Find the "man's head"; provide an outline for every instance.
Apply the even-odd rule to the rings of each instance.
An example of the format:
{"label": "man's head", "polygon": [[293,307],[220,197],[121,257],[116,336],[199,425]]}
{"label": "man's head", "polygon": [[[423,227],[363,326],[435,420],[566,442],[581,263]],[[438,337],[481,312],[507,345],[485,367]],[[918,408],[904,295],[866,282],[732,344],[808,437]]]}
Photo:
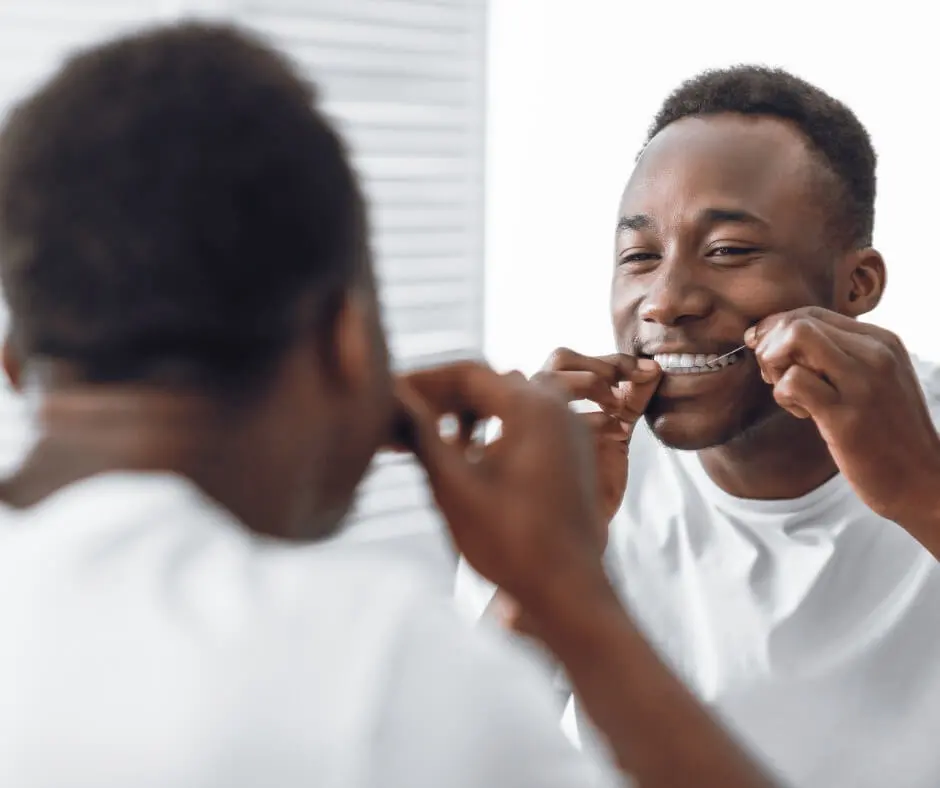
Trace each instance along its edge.
{"label": "man's head", "polygon": [[386,430],[391,409],[391,386],[367,249],[364,205],[341,141],[316,106],[315,93],[278,54],[232,28],[186,24],[127,37],[79,54],[12,114],[0,138],[0,275],[12,317],[8,366],[16,377],[44,366],[85,391],[155,390],[194,393],[222,403],[246,423],[264,413],[281,459],[297,479],[296,523],[285,530],[292,536],[305,536],[303,522],[329,511],[335,516],[347,507],[354,488]]}
{"label": "man's head", "polygon": [[820,305],[855,317],[873,309],[880,299],[885,279],[882,258],[871,248],[875,190],[875,155],[865,129],[847,107],[811,85],[783,71],[758,67],[740,67],[704,73],[684,84],[668,98],[656,118],[620,204],[611,312],[619,346],[623,352],[657,356],[667,374],[648,411],[649,423],[663,442],[679,448],[700,449],[733,441],[781,412],[748,352],[734,355],[727,366],[709,367],[708,361],[741,345],[746,329],[766,316],[804,305]]}

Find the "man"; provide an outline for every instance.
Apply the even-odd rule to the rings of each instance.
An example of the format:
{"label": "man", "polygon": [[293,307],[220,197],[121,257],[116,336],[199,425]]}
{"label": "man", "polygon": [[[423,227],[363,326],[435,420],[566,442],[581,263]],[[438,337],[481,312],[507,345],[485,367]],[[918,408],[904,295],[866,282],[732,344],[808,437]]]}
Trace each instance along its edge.
{"label": "man", "polygon": [[[455,788],[613,785],[614,776],[569,746],[558,728],[550,690],[500,635],[467,629],[405,568],[324,539],[337,529],[373,453],[388,439],[411,446],[424,466],[456,542],[481,573],[508,589],[564,665],[593,719],[642,786],[767,784],[661,664],[627,618],[603,572],[590,443],[560,395],[480,366],[464,365],[412,376],[393,391],[367,250],[364,208],[341,144],[292,69],[266,47],[224,27],[184,25],[131,36],[81,54],[14,112],[0,139],[0,274],[12,317],[4,361],[9,377],[33,402],[40,439],[24,466],[0,486],[0,783],[18,788],[216,786]],[[460,445],[442,442],[435,425],[442,414],[501,418],[506,437],[471,462]],[[620,367],[624,404],[648,398],[657,366],[638,362]]]}
{"label": "man", "polygon": [[[669,97],[656,118],[620,204],[611,304],[616,340],[623,357],[588,358],[567,350],[555,351],[542,377],[567,385],[571,400],[593,399],[603,411],[587,416],[597,428],[601,504],[610,523],[608,569],[642,628],[689,686],[795,786],[940,786],[935,733],[940,727],[940,571],[929,551],[939,556],[940,446],[934,422],[940,414],[940,382],[936,368],[912,360],[889,332],[855,320],[877,306],[885,285],[885,264],[872,244],[876,160],[867,133],[850,110],[818,89],[780,70],[740,67],[698,75]],[[654,358],[665,374],[629,444],[629,479],[626,472],[628,434],[618,428],[612,387],[620,358]],[[463,575],[458,588],[482,609],[492,592]]]}

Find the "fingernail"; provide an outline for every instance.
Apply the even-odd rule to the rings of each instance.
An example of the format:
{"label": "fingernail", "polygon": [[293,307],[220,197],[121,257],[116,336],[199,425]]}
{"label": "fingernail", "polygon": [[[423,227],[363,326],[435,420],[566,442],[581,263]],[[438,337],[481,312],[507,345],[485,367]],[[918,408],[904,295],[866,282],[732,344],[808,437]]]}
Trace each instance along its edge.
{"label": "fingernail", "polygon": [[634,372],[633,377],[641,381],[645,381],[650,380],[658,374],[660,370],[659,366],[654,360],[646,358],[641,358],[637,360]]}
{"label": "fingernail", "polygon": [[744,341],[747,346],[751,347],[757,338],[757,326],[752,326],[747,329],[744,335]]}

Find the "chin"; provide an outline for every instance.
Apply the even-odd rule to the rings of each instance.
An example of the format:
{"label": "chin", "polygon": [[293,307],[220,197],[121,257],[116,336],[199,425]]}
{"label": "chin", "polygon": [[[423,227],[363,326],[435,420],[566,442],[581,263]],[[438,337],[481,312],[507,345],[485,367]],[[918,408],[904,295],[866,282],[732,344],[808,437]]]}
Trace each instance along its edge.
{"label": "chin", "polygon": [[[686,451],[699,451],[725,445],[746,439],[778,413],[785,413],[774,400],[772,391],[760,378],[758,372],[749,369],[750,365],[737,365],[737,376],[746,375],[737,385],[714,387],[692,395],[685,390],[676,395],[675,388],[668,394],[661,388],[650,401],[645,417],[651,431],[658,440],[669,448]],[[687,389],[691,384],[679,380]]]}
{"label": "chin", "polygon": [[733,439],[736,431],[715,423],[713,419],[710,424],[703,424],[697,419],[690,419],[678,414],[647,414],[646,419],[652,433],[661,443],[670,448],[685,451],[698,451],[723,444]]}
{"label": "chin", "polygon": [[647,412],[646,419],[652,433],[661,443],[670,448],[685,451],[699,451],[746,440],[765,425],[775,420],[775,416],[787,414],[775,404],[770,407],[726,414],[710,412]]}

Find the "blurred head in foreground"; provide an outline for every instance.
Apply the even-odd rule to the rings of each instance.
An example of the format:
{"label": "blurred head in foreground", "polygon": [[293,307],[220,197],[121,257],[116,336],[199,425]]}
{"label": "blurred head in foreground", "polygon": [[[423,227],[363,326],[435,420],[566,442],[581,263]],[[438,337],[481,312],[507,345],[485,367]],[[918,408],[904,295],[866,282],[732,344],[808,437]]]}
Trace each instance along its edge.
{"label": "blurred head in foreground", "polygon": [[15,387],[36,389],[42,403],[40,440],[10,494],[23,505],[52,488],[104,470],[164,470],[187,475],[257,531],[297,540],[330,534],[345,514],[370,459],[389,431],[393,400],[386,347],[379,316],[368,245],[364,202],[341,141],[317,107],[316,91],[279,54],[234,28],[189,23],[132,35],[80,53],[12,113],[0,137],[0,274],[11,317],[4,365]]}

